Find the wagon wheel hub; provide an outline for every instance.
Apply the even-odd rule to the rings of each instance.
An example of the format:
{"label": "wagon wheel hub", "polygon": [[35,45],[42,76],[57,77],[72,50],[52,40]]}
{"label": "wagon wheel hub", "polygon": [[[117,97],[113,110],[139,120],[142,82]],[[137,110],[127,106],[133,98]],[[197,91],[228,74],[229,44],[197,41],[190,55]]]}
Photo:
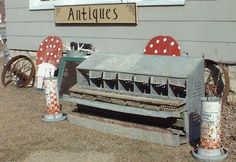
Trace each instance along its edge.
{"label": "wagon wheel hub", "polygon": [[34,83],[35,79],[35,66],[32,60],[26,56],[22,55],[18,55],[10,60],[4,68],[2,72],[2,76],[1,77],[2,83],[5,87],[11,84],[16,86],[19,87],[32,87]]}

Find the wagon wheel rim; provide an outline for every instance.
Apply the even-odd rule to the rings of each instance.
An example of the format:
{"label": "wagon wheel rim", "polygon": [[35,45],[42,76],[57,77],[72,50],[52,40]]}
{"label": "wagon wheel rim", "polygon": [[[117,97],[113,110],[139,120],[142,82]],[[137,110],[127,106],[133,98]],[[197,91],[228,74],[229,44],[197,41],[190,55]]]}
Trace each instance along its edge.
{"label": "wagon wheel rim", "polygon": [[2,72],[2,79],[1,77],[2,83],[5,87],[11,84],[12,84],[20,88],[23,87],[23,88],[27,87],[31,87],[34,85],[35,79],[35,66],[32,60],[26,56],[22,55],[20,55],[11,59],[4,68]]}
{"label": "wagon wheel rim", "polygon": [[229,91],[229,78],[228,73],[226,69],[223,64],[215,62],[216,61],[210,60],[205,60],[205,95],[208,96],[214,96],[221,97],[222,99],[222,103],[223,105],[226,104]]}

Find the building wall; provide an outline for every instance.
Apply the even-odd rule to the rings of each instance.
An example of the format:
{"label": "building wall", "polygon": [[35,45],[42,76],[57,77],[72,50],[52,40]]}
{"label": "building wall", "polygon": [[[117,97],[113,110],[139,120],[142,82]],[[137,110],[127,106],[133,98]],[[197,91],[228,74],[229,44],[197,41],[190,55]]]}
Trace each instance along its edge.
{"label": "building wall", "polygon": [[5,0],[0,0],[0,24],[5,24]]}
{"label": "building wall", "polygon": [[29,0],[6,0],[6,31],[8,42],[8,48],[12,49],[29,50],[37,50],[40,43],[47,35],[56,35],[60,36],[65,44],[69,44],[70,41],[92,43],[98,52],[133,53],[142,53],[145,46],[149,39],[158,35],[169,35],[173,37],[179,42],[183,55],[187,53],[191,56],[210,58],[219,61],[236,62],[236,31],[236,0],[186,0],[185,6],[138,7],[138,22],[137,26],[118,26],[108,25],[104,26],[100,25],[74,26],[56,26],[54,22],[54,10],[29,11]]}
{"label": "building wall", "polygon": [[[0,41],[3,39],[5,39],[5,35],[6,31],[5,26],[5,8],[4,3],[5,5],[5,0],[0,0]],[[2,42],[0,42],[0,49],[1,51],[1,46]]]}

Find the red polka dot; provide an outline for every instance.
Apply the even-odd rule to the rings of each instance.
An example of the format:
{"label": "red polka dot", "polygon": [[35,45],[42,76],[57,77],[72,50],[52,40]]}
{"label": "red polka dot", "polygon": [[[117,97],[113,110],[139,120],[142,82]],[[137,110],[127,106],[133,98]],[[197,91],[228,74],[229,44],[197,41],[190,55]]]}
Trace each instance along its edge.
{"label": "red polka dot", "polygon": [[144,50],[144,53],[147,55],[158,55],[175,56],[180,56],[180,48],[178,44],[172,37],[168,36],[164,36],[160,35],[153,38],[149,41]]}
{"label": "red polka dot", "polygon": [[43,40],[38,49],[37,54],[36,65],[41,64],[43,62],[50,63],[57,67],[59,63],[57,59],[62,57],[62,42],[60,38],[56,36],[49,36]]}

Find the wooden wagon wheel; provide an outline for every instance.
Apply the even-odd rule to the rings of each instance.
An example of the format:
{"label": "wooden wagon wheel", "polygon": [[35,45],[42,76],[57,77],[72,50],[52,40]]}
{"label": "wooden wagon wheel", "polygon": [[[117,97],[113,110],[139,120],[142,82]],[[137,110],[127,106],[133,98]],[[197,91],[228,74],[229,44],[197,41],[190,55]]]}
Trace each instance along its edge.
{"label": "wooden wagon wheel", "polygon": [[228,73],[224,66],[220,63],[218,63],[212,60],[206,59],[205,62],[205,95],[208,96],[217,96],[222,98],[222,103],[223,105],[226,104],[229,91],[229,78]]}
{"label": "wooden wagon wheel", "polygon": [[20,88],[32,87],[34,85],[35,79],[35,66],[32,60],[26,56],[22,55],[17,55],[19,56],[14,57],[7,63],[2,72],[1,79],[2,83],[5,87],[8,85],[14,85]]}

